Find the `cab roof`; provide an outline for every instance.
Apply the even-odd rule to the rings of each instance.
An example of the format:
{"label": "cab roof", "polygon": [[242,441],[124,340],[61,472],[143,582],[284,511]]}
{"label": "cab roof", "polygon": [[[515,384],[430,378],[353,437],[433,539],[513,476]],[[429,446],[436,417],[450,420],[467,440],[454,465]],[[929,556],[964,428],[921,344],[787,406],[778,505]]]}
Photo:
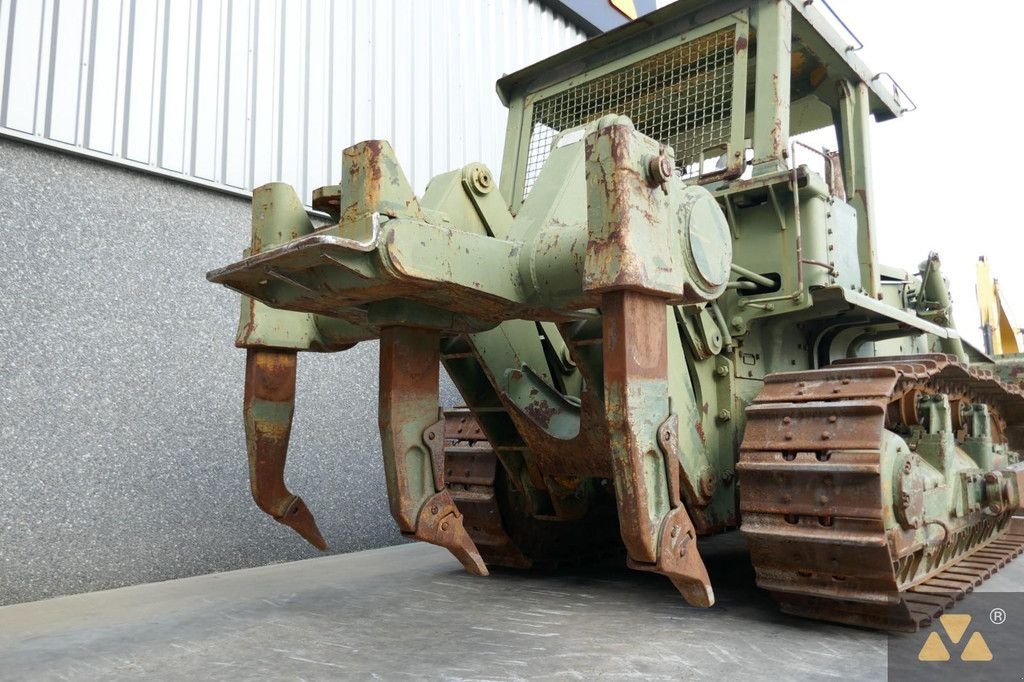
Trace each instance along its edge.
{"label": "cab roof", "polygon": [[[501,78],[497,82],[498,95],[506,106],[517,97],[575,77],[593,69],[620,60],[628,59],[631,54],[738,11],[756,7],[759,0],[677,0],[667,6]],[[809,2],[802,0],[781,0],[792,5],[792,33],[793,53],[803,55],[803,60],[794,59],[794,74],[793,101],[803,96],[797,85],[796,68],[810,61],[825,67],[828,80],[864,81],[870,91],[869,106],[876,120],[881,121],[892,119],[913,108],[912,103],[898,84],[884,72],[872,72],[855,53],[855,48],[842,37],[830,21]],[[752,38],[756,47],[756,24]]]}

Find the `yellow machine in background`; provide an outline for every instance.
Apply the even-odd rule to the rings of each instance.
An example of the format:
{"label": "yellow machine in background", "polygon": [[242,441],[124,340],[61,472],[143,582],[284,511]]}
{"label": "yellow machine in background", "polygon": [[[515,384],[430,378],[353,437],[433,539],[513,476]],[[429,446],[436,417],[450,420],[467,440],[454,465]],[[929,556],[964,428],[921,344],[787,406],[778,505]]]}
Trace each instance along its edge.
{"label": "yellow machine in background", "polygon": [[980,256],[977,266],[977,298],[979,307],[985,350],[989,355],[1004,355],[1022,353],[1022,346],[1020,336],[1020,329],[1011,324],[999,291],[998,282],[992,276],[986,257]]}

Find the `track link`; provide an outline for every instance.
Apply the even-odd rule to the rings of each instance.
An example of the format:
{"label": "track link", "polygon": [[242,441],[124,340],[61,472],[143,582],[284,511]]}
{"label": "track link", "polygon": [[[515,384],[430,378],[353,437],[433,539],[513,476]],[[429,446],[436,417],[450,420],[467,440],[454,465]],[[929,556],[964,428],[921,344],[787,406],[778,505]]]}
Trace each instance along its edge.
{"label": "track link", "polygon": [[447,488],[464,518],[463,523],[487,565],[520,568],[548,569],[569,565],[587,565],[614,557],[621,558],[625,551],[619,533],[613,498],[609,497],[603,504],[593,507],[581,519],[564,520],[557,517],[537,517],[530,513],[524,501],[516,497],[515,486],[509,482],[503,465],[473,415],[465,409],[446,412],[444,480]]}
{"label": "track link", "polygon": [[532,564],[513,541],[505,529],[495,487],[499,463],[496,455],[486,440],[478,424],[468,412],[451,412],[446,414],[445,482],[459,510],[464,516],[464,525],[486,564],[528,569]]}
{"label": "track link", "polygon": [[756,401],[747,409],[747,423],[739,461],[742,530],[749,544],[759,586],[771,592],[785,613],[880,629],[911,631],[923,627],[1024,550],[1024,519],[1012,519],[1013,509],[995,515],[979,510],[971,514],[965,527],[946,534],[937,544],[911,543],[887,518],[881,457],[885,428],[898,418],[897,401],[913,389],[937,392],[988,405],[993,413],[1009,421],[1004,435],[1011,448],[1020,452],[1024,394],[983,372],[968,369],[949,355],[930,355],[843,361],[826,369],[770,375]]}

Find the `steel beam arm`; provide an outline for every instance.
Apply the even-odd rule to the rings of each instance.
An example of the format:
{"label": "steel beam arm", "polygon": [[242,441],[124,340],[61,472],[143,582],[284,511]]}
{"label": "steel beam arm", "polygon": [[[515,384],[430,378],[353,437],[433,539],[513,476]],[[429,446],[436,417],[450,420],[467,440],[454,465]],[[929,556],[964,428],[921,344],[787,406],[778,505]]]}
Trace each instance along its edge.
{"label": "steel beam arm", "polygon": [[679,496],[680,466],[675,443],[678,439],[678,428],[661,426],[671,419],[669,400],[667,325],[664,300],[655,296],[626,291],[617,291],[604,294],[602,306],[604,362],[605,408],[608,422],[620,531],[628,552],[630,568],[656,572],[666,575],[690,604],[707,608],[715,602],[707,572],[696,546],[696,530]]}
{"label": "steel beam arm", "polygon": [[447,548],[461,562],[468,572],[478,575],[489,574],[478,550],[466,531],[462,516],[445,486],[443,464],[444,421],[439,412],[440,335],[436,332],[404,327],[389,327],[382,330],[380,348],[379,424],[390,509],[403,534]]}
{"label": "steel beam arm", "polygon": [[295,351],[248,349],[247,354],[243,409],[250,477],[251,493],[259,508],[281,523],[290,527],[319,550],[326,550],[327,546],[308,507],[301,498],[290,491],[284,481],[284,471],[294,409],[297,355]]}
{"label": "steel beam arm", "polygon": [[756,21],[757,49],[755,88],[753,144],[753,172],[755,176],[777,172],[785,169],[789,134],[791,93],[792,7],[788,2],[778,2],[774,0],[762,0],[757,4]]}

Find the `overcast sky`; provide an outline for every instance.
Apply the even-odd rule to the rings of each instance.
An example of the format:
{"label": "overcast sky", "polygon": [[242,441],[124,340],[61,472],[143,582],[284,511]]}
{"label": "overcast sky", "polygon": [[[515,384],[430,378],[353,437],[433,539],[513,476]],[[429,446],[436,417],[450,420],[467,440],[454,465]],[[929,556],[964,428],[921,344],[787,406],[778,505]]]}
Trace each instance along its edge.
{"label": "overcast sky", "polygon": [[[952,285],[957,323],[966,338],[980,345],[979,319],[974,290],[976,260],[986,254],[1012,312],[1024,310],[1024,302],[1011,300],[1024,294],[1024,268],[1020,216],[1014,200],[1024,196],[1024,183],[1015,165],[1020,152],[1021,94],[1016,79],[1022,61],[1017,33],[1024,17],[1024,3],[1010,2],[983,3],[973,6],[940,1],[880,0],[834,0],[829,2],[866,46],[858,53],[873,71],[890,71],[918,105],[918,110],[874,127],[872,141],[879,257],[882,262],[913,270],[931,249],[937,251]],[[1012,318],[1014,325],[1024,325],[1024,320]]]}

